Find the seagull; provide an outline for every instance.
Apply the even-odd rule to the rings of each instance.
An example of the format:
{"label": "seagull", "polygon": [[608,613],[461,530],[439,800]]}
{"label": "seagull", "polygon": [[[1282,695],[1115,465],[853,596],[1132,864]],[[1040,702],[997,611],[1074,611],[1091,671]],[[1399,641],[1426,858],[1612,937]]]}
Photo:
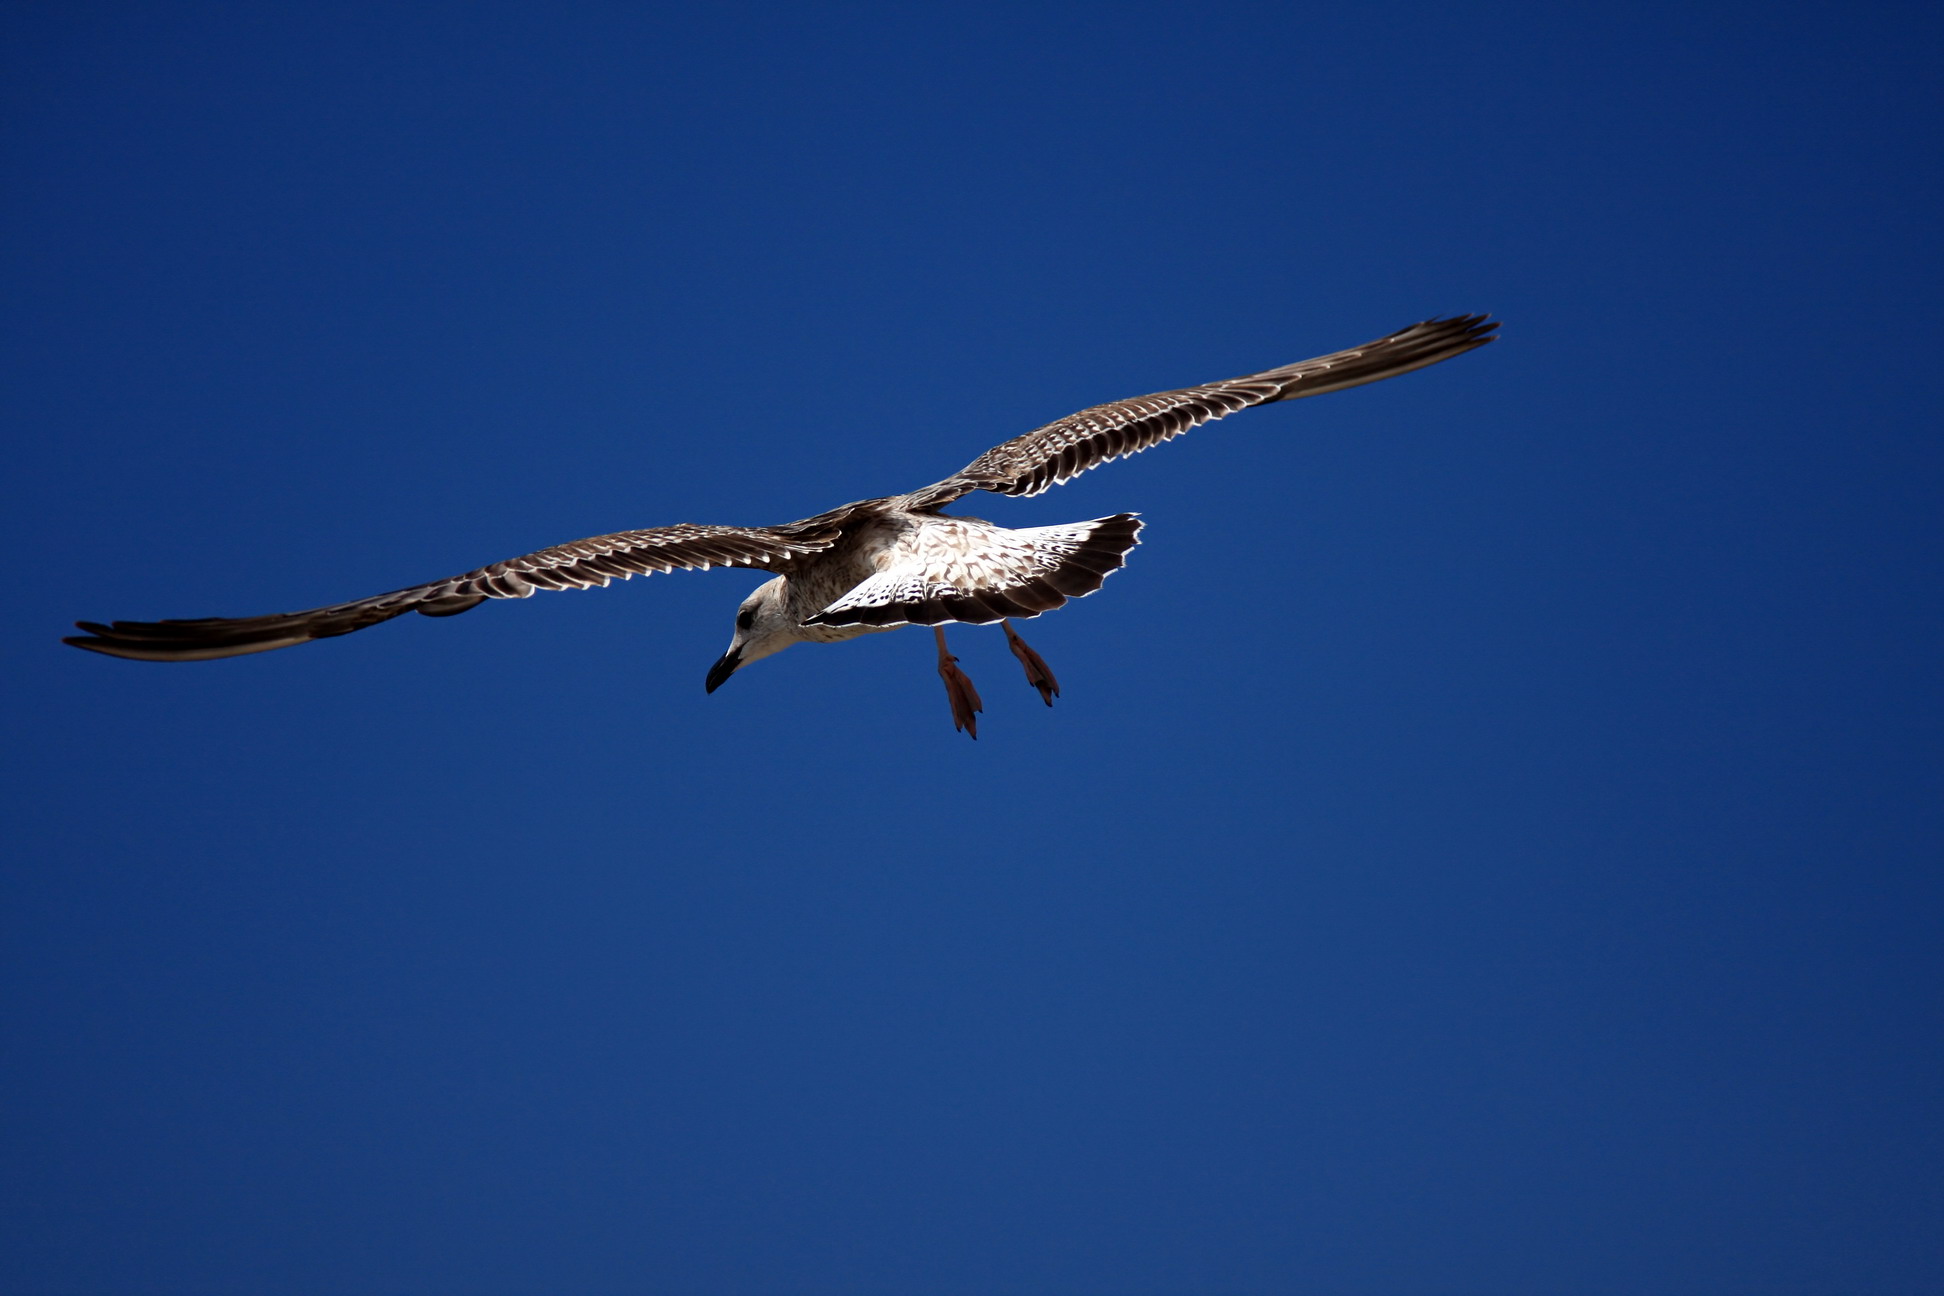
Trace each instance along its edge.
{"label": "seagull", "polygon": [[975,738],[983,701],[947,646],[943,626],[999,623],[1031,686],[1050,707],[1060,688],[1053,672],[1012,626],[1097,591],[1137,544],[1142,522],[1132,513],[1060,525],[1011,529],[941,510],[973,492],[1032,497],[1099,465],[1148,449],[1201,424],[1259,405],[1342,390],[1420,369],[1487,344],[1498,324],[1479,314],[1427,320],[1354,348],[1235,378],[1093,406],[1003,443],[950,476],[908,494],[857,501],[799,521],[764,527],[682,524],[615,533],[559,545],[441,580],[306,611],[258,617],[76,623],[86,633],[63,641],[89,651],[140,661],[199,661],[263,652],[357,631],[412,611],[428,617],[453,617],[492,599],[524,599],[539,590],[583,589],[676,569],[749,568],[774,574],[740,604],[729,648],[705,675],[710,694],[738,671],[799,642],[832,643],[912,625],[931,627],[955,729]]}

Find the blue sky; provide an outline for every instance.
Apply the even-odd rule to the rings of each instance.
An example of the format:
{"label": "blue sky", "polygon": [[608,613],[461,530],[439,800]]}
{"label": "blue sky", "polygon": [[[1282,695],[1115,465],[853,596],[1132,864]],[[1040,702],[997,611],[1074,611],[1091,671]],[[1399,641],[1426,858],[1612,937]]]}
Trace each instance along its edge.
{"label": "blue sky", "polygon": [[[1939,920],[1944,853],[1938,59],[1944,23],[1931,6],[1161,6],[101,5],[70,1],[0,10],[0,318],[8,354],[6,812],[0,1290],[24,1293],[1914,1293],[1944,1291]],[[1066,689],[1047,711],[989,629],[953,639],[988,705],[976,744],[954,733],[922,633],[789,652],[702,693],[753,573],[686,574],[399,624],[287,652],[183,667],[114,662],[57,643],[72,619],[261,614],[362,596],[602,531],[680,521],[768,523],[935,480],[994,443],[1090,403],[1287,363],[1441,313],[1501,316],[1502,343],[1400,381],[1245,414],[1028,502],[977,497],[964,510],[1017,526],[1141,511],[1146,541],[1102,593],[1025,628]]]}

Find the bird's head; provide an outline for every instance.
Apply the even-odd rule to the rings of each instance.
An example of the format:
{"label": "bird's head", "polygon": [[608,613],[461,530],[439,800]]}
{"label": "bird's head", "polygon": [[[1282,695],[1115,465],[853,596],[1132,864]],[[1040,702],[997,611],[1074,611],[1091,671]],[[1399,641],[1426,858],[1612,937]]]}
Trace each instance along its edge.
{"label": "bird's head", "polygon": [[705,684],[706,691],[712,693],[739,669],[790,646],[801,638],[800,628],[786,609],[785,578],[779,576],[761,585],[744,600],[737,613],[734,634],[728,650],[709,670]]}

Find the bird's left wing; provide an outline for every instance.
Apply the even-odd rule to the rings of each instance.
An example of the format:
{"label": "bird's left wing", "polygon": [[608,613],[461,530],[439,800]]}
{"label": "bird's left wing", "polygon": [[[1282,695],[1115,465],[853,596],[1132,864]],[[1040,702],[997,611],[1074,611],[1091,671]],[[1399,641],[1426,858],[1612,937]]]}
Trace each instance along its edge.
{"label": "bird's left wing", "polygon": [[1490,342],[1497,325],[1482,314],[1424,321],[1358,347],[1219,382],[1121,400],[1084,410],[994,447],[953,476],[898,500],[906,508],[933,509],[979,489],[1014,496],[1033,496],[1106,462],[1150,448],[1194,427],[1256,405],[1336,391],[1392,377],[1448,359]]}
{"label": "bird's left wing", "polygon": [[592,588],[637,575],[716,566],[781,570],[798,556],[828,548],[836,539],[836,529],[813,525],[816,520],[771,528],[683,524],[604,535],[560,545],[448,578],[355,601],[298,612],[248,618],[212,618],[150,622],[76,623],[89,634],[64,640],[75,647],[135,660],[164,661],[206,660],[266,651],[353,632],[412,611],[435,617],[461,614],[488,599],[526,598],[536,590]]}

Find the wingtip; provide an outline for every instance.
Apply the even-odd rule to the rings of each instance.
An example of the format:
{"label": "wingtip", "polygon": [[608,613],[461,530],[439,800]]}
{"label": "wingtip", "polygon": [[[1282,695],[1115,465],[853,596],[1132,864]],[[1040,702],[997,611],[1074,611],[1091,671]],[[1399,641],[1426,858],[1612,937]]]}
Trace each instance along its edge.
{"label": "wingtip", "polygon": [[1462,353],[1497,340],[1500,322],[1484,312],[1429,319],[1412,328],[1425,330],[1431,335],[1424,338],[1422,345],[1444,352],[1442,358]]}
{"label": "wingtip", "polygon": [[101,655],[129,660],[144,660],[141,656],[119,647],[112,640],[88,636],[66,636],[60,641],[66,645]]}
{"label": "wingtip", "polygon": [[1468,312],[1447,316],[1433,317],[1422,322],[1418,327],[1443,326],[1454,326],[1459,330],[1473,329],[1483,331],[1498,327],[1498,321],[1493,319],[1490,312]]}
{"label": "wingtip", "polygon": [[75,621],[74,626],[87,634],[63,636],[61,642],[66,645],[105,655],[115,655],[109,645],[113,632],[110,627],[101,623],[86,621]]}

